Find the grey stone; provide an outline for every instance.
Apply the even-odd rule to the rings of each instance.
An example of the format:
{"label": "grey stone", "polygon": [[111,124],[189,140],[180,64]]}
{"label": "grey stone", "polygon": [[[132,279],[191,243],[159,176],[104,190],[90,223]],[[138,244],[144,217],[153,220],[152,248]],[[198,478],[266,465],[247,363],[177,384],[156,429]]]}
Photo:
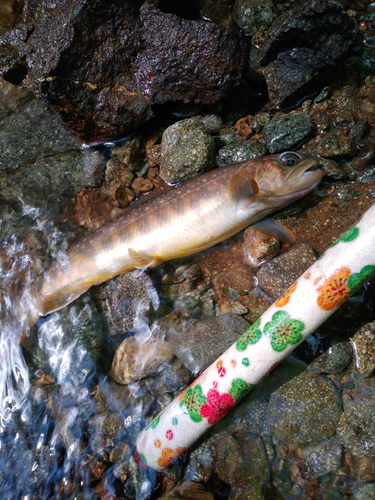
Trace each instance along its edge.
{"label": "grey stone", "polygon": [[267,150],[265,144],[261,141],[257,139],[251,139],[245,142],[237,144],[231,144],[222,148],[218,152],[218,164],[221,166],[253,159],[266,154]]}
{"label": "grey stone", "polygon": [[140,275],[139,269],[131,272],[121,275],[105,283],[98,288],[98,294],[102,304],[104,315],[108,325],[111,334],[123,334],[135,328],[135,322],[139,321],[148,322],[148,318],[151,312],[158,308],[159,300],[151,279],[145,272]]}
{"label": "grey stone", "polygon": [[236,0],[232,12],[232,18],[241,29],[247,34],[252,36],[259,30],[266,30],[269,28],[276,17],[275,8],[273,2],[269,0]]}
{"label": "grey stone", "polygon": [[299,447],[318,442],[328,438],[335,434],[341,413],[341,404],[339,395],[332,382],[319,375],[304,372],[275,391],[271,396],[268,411],[268,417],[270,428],[276,440],[285,444],[290,443]]}
{"label": "grey stone", "polygon": [[0,132],[0,171],[13,172],[17,170],[21,165],[29,164],[41,159],[55,155],[79,150],[79,144],[72,134],[67,130],[62,120],[47,104],[42,101],[37,99],[26,103],[19,112],[14,113],[6,117],[1,121]]}
{"label": "grey stone", "polygon": [[176,123],[167,128],[163,135],[161,143],[161,153],[160,176],[167,182],[173,184],[181,181],[186,180],[212,168],[215,166],[215,142],[204,126],[194,119],[187,119]]}
{"label": "grey stone", "polygon": [[268,262],[261,267],[257,274],[258,284],[269,295],[275,299],[284,293],[294,282],[298,278],[315,262],[316,258],[312,249],[306,243],[302,243],[293,246],[290,250]]}
{"label": "grey stone", "polygon": [[335,436],[330,437],[330,438],[319,443],[314,443],[303,448],[302,454],[302,458],[307,466],[309,479],[313,479],[318,478],[330,472],[337,471],[341,467],[343,460],[343,449],[342,445]]}
{"label": "grey stone", "polygon": [[315,122],[311,116],[305,113],[299,113],[297,114],[291,114],[269,120],[263,128],[263,135],[268,149],[271,153],[275,153],[290,149],[304,141],[314,133],[316,126]]}
{"label": "grey stone", "polygon": [[239,338],[249,326],[249,323],[243,318],[232,313],[228,313],[205,320],[193,322],[185,327],[176,327],[169,330],[168,334],[170,346],[172,350],[184,363],[192,372],[202,371],[211,364],[229,347]]}
{"label": "grey stone", "polygon": [[309,365],[308,370],[312,373],[325,373],[330,374],[339,373],[345,369],[351,362],[353,355],[353,351],[350,342],[339,339],[335,339],[332,343],[328,350],[322,354]]}
{"label": "grey stone", "polygon": [[326,0],[312,0],[308,2],[299,2],[277,18],[269,30],[262,46],[261,64],[265,66],[264,73],[267,83],[270,100],[284,109],[295,105],[324,85],[328,85],[332,76],[332,70],[326,71],[335,66],[352,47],[361,42],[356,24],[337,2]]}

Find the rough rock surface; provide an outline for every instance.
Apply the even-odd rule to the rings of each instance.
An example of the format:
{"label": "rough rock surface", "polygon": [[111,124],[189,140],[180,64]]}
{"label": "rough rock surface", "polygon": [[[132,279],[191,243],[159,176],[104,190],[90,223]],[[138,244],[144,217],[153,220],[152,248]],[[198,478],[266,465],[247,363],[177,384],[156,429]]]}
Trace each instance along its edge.
{"label": "rough rock surface", "polygon": [[341,413],[341,402],[337,391],[331,381],[325,380],[322,376],[305,372],[285,384],[271,395],[268,412],[269,425],[277,441],[294,444],[296,446],[301,446],[320,441],[334,435]]}
{"label": "rough rock surface", "polygon": [[352,338],[352,342],[354,347],[355,361],[355,368],[358,373],[364,377],[368,377],[371,376],[375,369],[375,323],[369,323],[358,330]]}
{"label": "rough rock surface", "polygon": [[288,107],[315,90],[319,90],[323,81],[329,81],[332,66],[340,61],[350,48],[358,42],[358,31],[356,25],[338,3],[327,0],[312,0],[302,2],[278,17],[268,32],[262,48],[261,64],[265,66],[264,71],[270,97],[273,102],[284,107]]}
{"label": "rough rock surface", "polygon": [[162,363],[172,360],[173,354],[169,346],[168,342],[152,338],[145,342],[141,342],[134,337],[128,337],[118,348],[113,359],[111,371],[111,375],[116,382],[125,385],[134,380],[140,379],[157,370]]}
{"label": "rough rock surface", "polygon": [[197,372],[202,371],[212,363],[244,333],[249,327],[249,323],[240,316],[232,313],[227,313],[208,319],[191,323],[187,328],[179,327],[171,328],[168,333],[170,346],[172,350],[184,363],[192,372]]}
{"label": "rough rock surface", "polygon": [[271,154],[290,149],[304,141],[315,132],[315,123],[312,117],[306,113],[299,113],[297,114],[292,114],[272,119],[266,123],[263,129],[263,135],[268,149]]}
{"label": "rough rock surface", "polygon": [[211,104],[222,98],[239,82],[247,61],[247,44],[241,32],[197,19],[186,19],[175,14],[161,11],[156,0],[128,0],[121,2],[114,0],[63,0],[53,3],[46,0],[25,3],[19,22],[15,27],[0,34],[0,73],[13,83],[23,83],[39,92],[53,103],[69,126],[85,140],[111,138],[127,132],[153,115],[152,105],[178,101]]}
{"label": "rough rock surface", "polygon": [[327,351],[322,354],[311,363],[308,368],[308,371],[312,373],[328,374],[339,373],[345,369],[349,365],[352,360],[353,354],[353,350],[351,344],[348,342],[338,338],[333,340],[332,344]]}
{"label": "rough rock surface", "polygon": [[293,283],[297,279],[315,262],[316,258],[312,249],[306,243],[302,243],[293,246],[291,249],[262,266],[257,275],[259,286],[269,295],[275,299],[284,293]]}
{"label": "rough rock surface", "polygon": [[177,122],[166,129],[163,135],[161,143],[161,154],[160,175],[165,182],[172,184],[186,180],[214,167],[215,163],[215,144],[214,140],[203,125],[194,119],[188,119]]}

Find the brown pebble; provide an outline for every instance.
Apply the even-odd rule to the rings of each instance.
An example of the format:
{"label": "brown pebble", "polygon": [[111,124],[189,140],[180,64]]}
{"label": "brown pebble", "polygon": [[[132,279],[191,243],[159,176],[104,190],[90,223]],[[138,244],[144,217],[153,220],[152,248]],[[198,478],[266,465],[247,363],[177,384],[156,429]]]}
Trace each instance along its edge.
{"label": "brown pebble", "polygon": [[280,244],[278,240],[275,236],[257,229],[250,227],[244,232],[243,243],[243,251],[244,261],[253,268],[258,268],[264,263],[269,261],[278,255],[280,248]]}

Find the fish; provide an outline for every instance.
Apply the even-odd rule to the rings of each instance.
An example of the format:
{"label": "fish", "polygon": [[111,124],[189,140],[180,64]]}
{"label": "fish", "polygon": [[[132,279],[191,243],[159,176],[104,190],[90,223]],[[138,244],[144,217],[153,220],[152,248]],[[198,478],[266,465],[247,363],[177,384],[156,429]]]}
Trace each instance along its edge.
{"label": "fish", "polygon": [[284,207],[315,189],[322,178],[323,172],[316,159],[294,152],[285,152],[218,168],[171,187],[140,203],[136,203],[121,215],[76,242],[68,249],[64,260],[55,260],[47,270],[41,282],[36,284],[29,295],[29,309],[26,315],[29,329],[41,316],[45,316],[66,306],[92,287],[123,273],[136,269],[153,268],[166,261],[195,254],[211,247],[234,235],[269,214]]}

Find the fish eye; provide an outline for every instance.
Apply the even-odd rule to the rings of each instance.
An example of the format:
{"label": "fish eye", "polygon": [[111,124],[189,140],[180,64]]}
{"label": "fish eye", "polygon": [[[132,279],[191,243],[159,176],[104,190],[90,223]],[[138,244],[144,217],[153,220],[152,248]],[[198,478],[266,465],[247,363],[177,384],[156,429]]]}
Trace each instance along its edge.
{"label": "fish eye", "polygon": [[291,167],[292,167],[298,164],[300,160],[299,155],[295,153],[291,152],[287,152],[280,155],[280,163],[286,166]]}

